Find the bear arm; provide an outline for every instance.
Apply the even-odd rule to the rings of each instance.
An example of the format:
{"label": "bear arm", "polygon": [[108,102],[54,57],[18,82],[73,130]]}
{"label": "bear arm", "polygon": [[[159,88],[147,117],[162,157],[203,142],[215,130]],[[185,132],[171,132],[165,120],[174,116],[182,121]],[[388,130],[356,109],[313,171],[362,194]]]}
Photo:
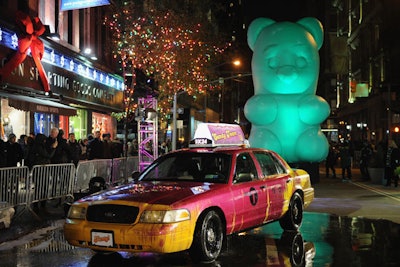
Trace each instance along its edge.
{"label": "bear arm", "polygon": [[321,97],[313,95],[309,95],[304,97],[299,100],[299,116],[301,121],[307,124],[312,125],[321,123],[329,116],[330,112],[330,108],[328,103]]}
{"label": "bear arm", "polygon": [[255,95],[250,98],[246,103],[244,109],[244,113],[247,119],[252,123],[256,125],[264,125],[272,123],[276,119],[278,111],[278,106],[276,101],[273,96],[269,95]]}

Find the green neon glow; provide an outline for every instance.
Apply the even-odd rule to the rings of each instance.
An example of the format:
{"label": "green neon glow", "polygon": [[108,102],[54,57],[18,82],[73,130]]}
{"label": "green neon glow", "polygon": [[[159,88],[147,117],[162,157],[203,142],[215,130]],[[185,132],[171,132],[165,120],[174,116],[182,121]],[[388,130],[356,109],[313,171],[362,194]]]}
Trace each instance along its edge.
{"label": "green neon glow", "polygon": [[328,103],[316,94],[319,71],[319,56],[318,52],[323,42],[323,29],[321,23],[316,18],[303,18],[296,23],[288,22],[276,22],[267,18],[258,18],[250,24],[248,32],[248,43],[253,52],[252,63],[252,72],[255,94],[247,102],[244,109],[245,115],[252,124],[249,140],[251,147],[259,147],[274,150],[284,157],[289,162],[320,162],[326,158],[328,151],[329,145],[325,136],[321,131],[320,124],[329,116],[330,110]]}

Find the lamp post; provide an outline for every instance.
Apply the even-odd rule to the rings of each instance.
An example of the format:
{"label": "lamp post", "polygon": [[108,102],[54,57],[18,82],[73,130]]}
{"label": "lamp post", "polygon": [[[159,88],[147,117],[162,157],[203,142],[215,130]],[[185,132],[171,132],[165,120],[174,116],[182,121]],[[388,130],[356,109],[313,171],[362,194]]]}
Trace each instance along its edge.
{"label": "lamp post", "polygon": [[172,138],[172,151],[176,150],[177,129],[177,96],[183,93],[185,93],[185,91],[178,91],[180,92],[175,92],[173,98],[173,121]]}
{"label": "lamp post", "polygon": [[[223,85],[226,80],[232,80],[245,77],[252,76],[252,73],[239,73],[241,74],[237,74],[226,77],[219,77],[219,79],[214,81],[211,82],[213,83],[217,82],[221,85]],[[221,104],[220,121],[223,122],[224,120],[224,94],[225,94],[224,90],[224,86],[222,86],[221,93]],[[239,92],[239,87],[237,89]]]}
{"label": "lamp post", "polygon": [[176,136],[177,130],[176,132],[177,122],[177,102],[177,92],[175,92],[173,98],[173,121],[172,138],[172,151],[176,150]]}
{"label": "lamp post", "polygon": [[[222,122],[226,119],[224,118],[225,98],[225,86],[224,84],[226,80],[229,80],[241,77],[248,76],[248,74],[240,74],[237,72],[241,69],[242,63],[241,59],[236,59],[234,60],[227,61],[212,67],[212,68],[216,70],[217,74],[219,74],[220,77],[216,80],[209,82],[212,83],[219,83],[221,87],[221,91],[219,96],[220,108],[220,122]],[[225,65],[231,65],[228,67],[224,68],[220,68],[220,67]],[[230,75],[228,77],[222,76],[222,74],[226,74]]]}

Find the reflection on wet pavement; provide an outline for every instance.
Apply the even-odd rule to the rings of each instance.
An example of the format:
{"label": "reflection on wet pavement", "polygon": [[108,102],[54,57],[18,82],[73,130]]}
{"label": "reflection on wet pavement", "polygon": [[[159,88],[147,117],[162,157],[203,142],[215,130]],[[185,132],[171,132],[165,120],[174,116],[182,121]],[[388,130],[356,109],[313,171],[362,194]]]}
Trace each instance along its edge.
{"label": "reflection on wet pavement", "polygon": [[60,227],[53,229],[41,234],[30,240],[11,249],[0,249],[0,265],[5,267],[12,266],[150,266],[364,266],[400,266],[400,255],[397,246],[400,235],[400,225],[384,220],[373,220],[362,218],[339,217],[327,214],[306,212],[300,232],[283,232],[278,223],[273,223],[229,237],[227,249],[215,262],[196,264],[192,263],[187,253],[178,253],[163,255],[148,253],[125,253],[97,254],[87,249],[76,248],[67,244]]}
{"label": "reflection on wet pavement", "polygon": [[189,256],[183,253],[178,253],[167,255],[157,255],[146,253],[134,254],[136,255],[115,253],[108,255],[97,254],[91,258],[88,266],[106,266],[101,264],[107,262],[112,266],[211,266],[306,266],[312,266],[305,264],[306,260],[312,260],[315,252],[312,242],[304,242],[301,234],[297,232],[283,232],[279,239],[275,239],[267,236],[247,232],[240,235],[236,235],[231,238],[228,250],[223,253],[216,262],[208,263],[193,264],[190,260]]}

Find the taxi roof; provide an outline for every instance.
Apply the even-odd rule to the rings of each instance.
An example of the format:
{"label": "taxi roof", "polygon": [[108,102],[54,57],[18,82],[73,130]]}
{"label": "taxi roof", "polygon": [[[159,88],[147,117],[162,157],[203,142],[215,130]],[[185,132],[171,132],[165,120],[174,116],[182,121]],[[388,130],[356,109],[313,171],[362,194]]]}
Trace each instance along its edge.
{"label": "taxi roof", "polygon": [[210,148],[221,147],[229,147],[248,146],[247,141],[244,136],[244,134],[240,126],[236,124],[218,123],[200,123],[195,131],[194,138],[190,141],[189,148],[197,148],[206,147]]}

